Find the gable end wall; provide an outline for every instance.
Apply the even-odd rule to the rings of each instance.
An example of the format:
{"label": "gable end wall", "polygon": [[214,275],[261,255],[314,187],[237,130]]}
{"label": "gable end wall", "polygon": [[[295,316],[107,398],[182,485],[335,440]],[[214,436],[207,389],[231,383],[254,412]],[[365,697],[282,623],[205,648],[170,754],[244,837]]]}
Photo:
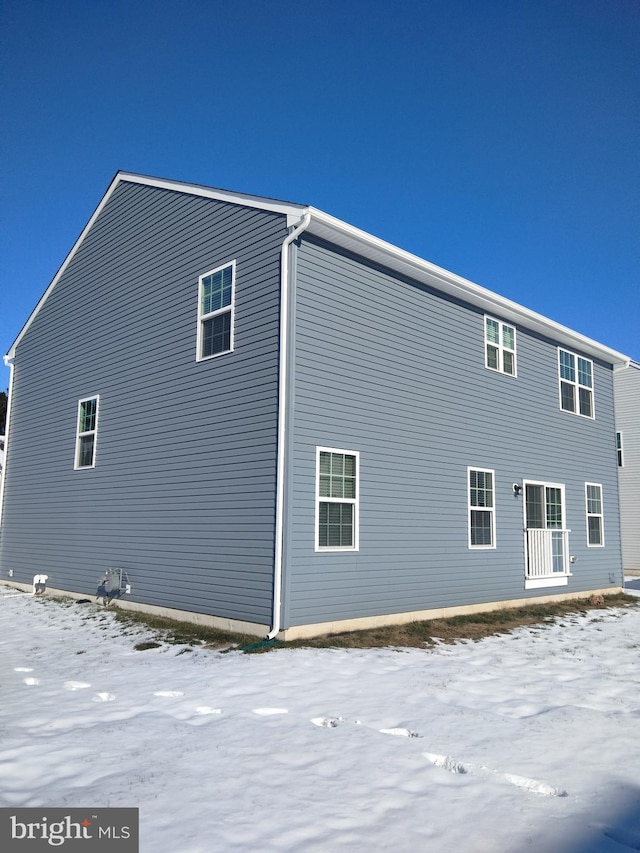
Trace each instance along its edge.
{"label": "gable end wall", "polygon": [[[119,184],[17,347],[9,455],[0,543],[2,577],[12,568],[14,581],[29,583],[35,573],[47,573],[49,586],[92,595],[104,569],[124,567],[132,581],[131,601],[267,624],[271,620],[274,537],[280,245],[287,233],[285,216],[124,181]],[[234,259],[236,264],[235,352],[208,361],[196,362],[197,276]],[[73,471],[78,399],[96,394],[101,395],[95,469]]]}

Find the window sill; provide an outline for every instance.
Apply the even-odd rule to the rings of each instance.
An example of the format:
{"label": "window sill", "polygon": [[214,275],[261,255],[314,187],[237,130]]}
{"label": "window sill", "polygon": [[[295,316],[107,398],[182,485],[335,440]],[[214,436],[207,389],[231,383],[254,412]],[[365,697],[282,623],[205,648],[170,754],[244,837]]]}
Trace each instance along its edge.
{"label": "window sill", "polygon": [[491,367],[485,364],[485,368],[491,372],[495,374],[504,376],[513,379],[517,379],[517,373],[509,373],[500,369]]}
{"label": "window sill", "polygon": [[222,356],[230,354],[234,352],[233,348],[228,350],[226,350],[206,356],[200,356],[196,358],[196,362],[203,362],[218,358]]}
{"label": "window sill", "polygon": [[525,578],[525,589],[535,589],[568,585],[568,578],[573,575],[569,573],[560,575],[531,578]]}
{"label": "window sill", "polygon": [[595,415],[585,415],[579,412],[578,412],[560,407],[560,411],[566,414],[581,418],[583,419],[595,421]]}
{"label": "window sill", "polygon": [[322,547],[316,546],[315,553],[357,553],[359,549],[354,547]]}

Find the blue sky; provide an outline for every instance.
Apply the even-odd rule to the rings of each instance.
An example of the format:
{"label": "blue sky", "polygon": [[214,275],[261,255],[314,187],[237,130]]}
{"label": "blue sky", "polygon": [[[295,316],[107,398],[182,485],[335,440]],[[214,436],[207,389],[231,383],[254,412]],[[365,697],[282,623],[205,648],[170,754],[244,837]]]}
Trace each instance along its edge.
{"label": "blue sky", "polygon": [[[640,360],[640,3],[636,0],[531,0],[232,0],[2,0],[0,7],[0,111],[4,128],[1,141],[0,350],[6,352],[101,198],[116,170],[121,169],[311,204]],[[0,367],[0,389],[8,384],[8,369]]]}

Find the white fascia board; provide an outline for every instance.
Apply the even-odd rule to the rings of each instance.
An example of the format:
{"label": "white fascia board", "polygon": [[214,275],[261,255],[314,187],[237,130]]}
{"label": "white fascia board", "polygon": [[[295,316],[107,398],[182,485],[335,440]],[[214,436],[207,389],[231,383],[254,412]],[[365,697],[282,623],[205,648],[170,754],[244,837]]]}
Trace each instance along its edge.
{"label": "white fascia board", "polygon": [[301,218],[306,209],[304,205],[296,204],[263,197],[207,187],[202,185],[147,176],[133,173],[119,172],[116,177],[120,180],[132,183],[137,183],[183,193],[214,199],[220,201],[282,214],[288,217],[288,226],[297,223]]}
{"label": "white fascia board", "polygon": [[305,206],[211,188],[189,183],[174,181],[119,171],[112,180],[105,194],[44,293],[40,299],[4,358],[5,364],[9,364],[15,356],[15,350],[51,292],[63,274],[84,240],[84,239],[117,187],[121,182],[136,183],[218,200],[225,202],[256,208],[285,215],[287,219],[287,229],[297,223],[306,210]]}
{"label": "white fascia board", "polygon": [[350,251],[405,275],[493,315],[512,322],[517,326],[532,330],[558,343],[592,356],[612,365],[627,365],[630,357],[624,355],[493,292],[346,223],[319,210],[309,207],[312,218],[308,232]]}

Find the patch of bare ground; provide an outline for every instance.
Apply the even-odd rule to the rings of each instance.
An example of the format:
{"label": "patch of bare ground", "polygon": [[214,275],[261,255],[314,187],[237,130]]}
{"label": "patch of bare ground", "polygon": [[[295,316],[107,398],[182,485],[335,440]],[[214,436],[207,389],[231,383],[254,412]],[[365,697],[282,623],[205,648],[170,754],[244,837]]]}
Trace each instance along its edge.
{"label": "patch of bare ground", "polygon": [[428,647],[440,642],[451,643],[467,640],[479,640],[488,636],[507,633],[519,627],[545,624],[568,615],[583,614],[591,610],[602,610],[614,607],[622,608],[639,606],[639,599],[623,594],[616,594],[608,596],[595,595],[588,599],[575,599],[549,604],[534,604],[512,609],[501,609],[480,613],[388,626],[360,631],[337,633],[305,640],[297,640],[286,643],[287,647],[346,648],[407,647]]}
{"label": "patch of bare ground", "polygon": [[486,612],[425,621],[419,621],[358,631],[329,634],[309,639],[285,642],[263,641],[245,634],[236,634],[212,628],[131,611],[112,610],[125,629],[144,627],[153,631],[155,641],[198,647],[218,651],[241,650],[256,654],[279,648],[418,648],[433,647],[437,642],[452,643],[459,641],[478,640],[488,636],[507,633],[522,626],[544,625],[567,616],[581,614],[591,611],[640,606],[640,599],[622,593],[607,596],[595,595],[587,599],[575,599],[548,604],[533,604],[513,609],[504,608]]}

